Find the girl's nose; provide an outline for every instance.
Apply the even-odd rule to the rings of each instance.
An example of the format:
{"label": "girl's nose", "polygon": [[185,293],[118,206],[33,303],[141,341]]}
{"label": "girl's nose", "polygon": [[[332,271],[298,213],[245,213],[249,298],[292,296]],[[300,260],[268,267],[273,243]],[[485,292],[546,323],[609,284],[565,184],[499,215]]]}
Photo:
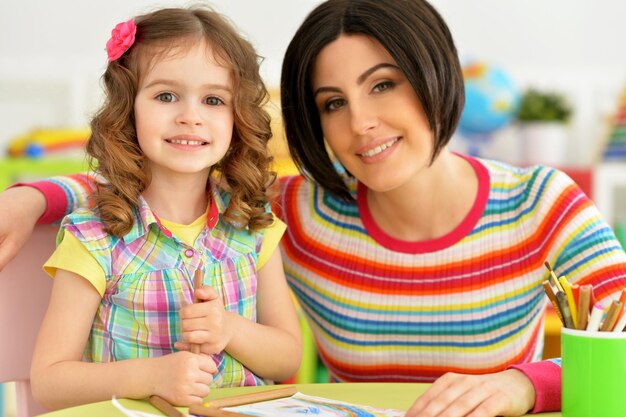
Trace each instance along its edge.
{"label": "girl's nose", "polygon": [[182,105],[179,113],[176,119],[177,123],[188,125],[201,125],[203,122],[198,108],[196,105],[189,103],[191,104]]}

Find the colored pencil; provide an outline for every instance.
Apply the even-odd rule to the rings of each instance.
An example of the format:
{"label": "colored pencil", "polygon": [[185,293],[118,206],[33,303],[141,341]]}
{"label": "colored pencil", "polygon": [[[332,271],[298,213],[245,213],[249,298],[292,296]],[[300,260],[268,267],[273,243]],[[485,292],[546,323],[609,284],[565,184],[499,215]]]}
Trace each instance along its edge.
{"label": "colored pencil", "polygon": [[177,409],[166,400],[156,395],[152,395],[149,399],[150,404],[169,417],[186,417],[186,415]]}
{"label": "colored pencil", "polygon": [[[565,276],[560,276],[559,281],[563,288],[566,295],[568,304],[572,317],[573,323],[577,323],[577,306],[573,294],[572,289],[572,285]],[[576,326],[573,327],[576,328]]]}
{"label": "colored pencil", "polygon": [[287,386],[287,387],[235,396],[213,400],[200,406],[194,405],[189,408],[190,414],[205,416],[237,416],[242,414],[226,410],[220,410],[226,407],[231,407],[283,398],[289,397],[297,393],[297,386]]}
{"label": "colored pencil", "polygon": [[594,304],[590,316],[589,321],[587,325],[586,331],[598,331],[601,323],[604,312],[604,306],[599,302]]}
{"label": "colored pencil", "polygon": [[584,285],[580,287],[579,295],[578,308],[577,307],[578,312],[577,329],[582,330],[586,330],[589,318],[590,305],[591,297],[591,285]]}
{"label": "colored pencil", "polygon": [[571,287],[572,292],[576,305],[578,306],[579,299],[580,293],[580,285],[578,284],[573,284]]}
{"label": "colored pencil", "polygon": [[[196,297],[195,292],[198,289],[202,287],[204,283],[204,279],[203,274],[201,269],[198,269],[195,271],[193,285],[194,283],[194,304],[201,301]],[[195,354],[199,354],[201,350],[199,349],[201,348],[200,344],[192,343],[190,349],[190,351]]]}

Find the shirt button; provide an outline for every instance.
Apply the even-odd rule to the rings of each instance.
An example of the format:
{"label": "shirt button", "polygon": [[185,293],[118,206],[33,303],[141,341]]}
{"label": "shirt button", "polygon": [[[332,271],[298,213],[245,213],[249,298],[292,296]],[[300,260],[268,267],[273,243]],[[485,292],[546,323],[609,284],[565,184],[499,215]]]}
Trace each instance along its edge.
{"label": "shirt button", "polygon": [[190,249],[186,249],[184,253],[188,258],[191,258],[194,254],[194,250]]}

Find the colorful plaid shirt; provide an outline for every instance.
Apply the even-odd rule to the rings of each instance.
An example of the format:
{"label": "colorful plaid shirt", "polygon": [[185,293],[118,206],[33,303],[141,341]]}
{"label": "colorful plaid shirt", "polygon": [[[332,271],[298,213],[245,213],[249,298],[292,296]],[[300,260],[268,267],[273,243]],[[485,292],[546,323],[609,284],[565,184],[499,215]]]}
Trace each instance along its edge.
{"label": "colorful plaid shirt", "polygon": [[[193,247],[181,241],[164,227],[142,198],[135,213],[135,222],[130,232],[121,238],[106,233],[101,219],[95,210],[79,209],[64,219],[58,239],[60,243],[65,232],[69,232],[80,241],[105,272],[106,286],[101,303],[95,316],[85,353],[85,359],[94,362],[107,362],[136,358],[160,356],[174,352],[174,342],[181,339],[179,309],[193,301],[193,275],[197,269],[203,269],[205,285],[213,286],[221,296],[226,309],[256,322],[257,261],[264,234],[238,230],[221,220],[220,215],[228,204],[229,194],[212,188],[212,202],[207,218],[207,225],[197,238]],[[260,385],[264,382],[227,353],[212,355],[219,369],[211,386],[229,386]]]}

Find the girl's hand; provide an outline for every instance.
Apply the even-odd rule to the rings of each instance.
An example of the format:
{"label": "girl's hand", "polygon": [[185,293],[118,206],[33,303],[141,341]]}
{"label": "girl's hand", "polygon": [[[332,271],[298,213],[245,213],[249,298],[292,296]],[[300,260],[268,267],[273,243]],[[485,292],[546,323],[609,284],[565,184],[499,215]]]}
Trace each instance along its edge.
{"label": "girl's hand", "polygon": [[530,380],[522,373],[516,370],[507,370],[498,373],[482,375],[468,375],[452,373],[445,374],[437,380],[433,384],[423,395],[419,397],[405,415],[405,417],[418,417],[422,416],[433,417],[439,416],[454,417],[477,417],[518,416],[523,415],[534,406],[535,398],[534,388]]}
{"label": "girl's hand", "polygon": [[154,359],[156,376],[153,380],[154,386],[152,391],[172,404],[179,406],[189,406],[195,404],[201,404],[210,391],[209,386],[213,380],[213,376],[217,371],[216,365],[210,356],[193,354],[189,352],[177,352]]}
{"label": "girl's hand", "polygon": [[183,307],[179,313],[181,320],[181,327],[184,344],[178,342],[175,347],[181,350],[188,350],[191,343],[201,345],[201,352],[207,354],[216,354],[222,352],[226,347],[232,338],[234,333],[234,326],[228,326],[227,321],[230,314],[225,310],[222,302],[216,291],[212,287],[204,286],[195,291],[195,296],[200,302]]}

